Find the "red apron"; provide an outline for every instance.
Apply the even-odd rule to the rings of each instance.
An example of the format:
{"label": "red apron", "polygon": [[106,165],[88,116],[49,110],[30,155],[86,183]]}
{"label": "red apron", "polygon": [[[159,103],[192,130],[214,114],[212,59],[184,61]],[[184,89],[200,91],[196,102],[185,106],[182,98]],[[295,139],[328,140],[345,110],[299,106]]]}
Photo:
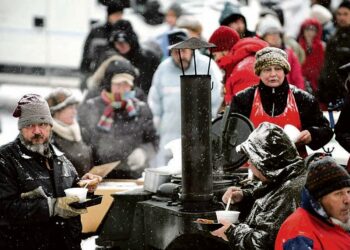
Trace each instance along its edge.
{"label": "red apron", "polygon": [[[296,104],[294,96],[291,90],[288,91],[287,104],[284,111],[280,115],[272,117],[264,111],[263,106],[261,100],[260,92],[256,89],[253,102],[251,113],[249,118],[256,128],[263,122],[269,122],[278,125],[283,129],[285,125],[289,124],[293,125],[301,131],[302,127],[299,113],[298,108]],[[300,156],[305,157],[307,156],[306,148],[307,147],[303,146],[298,148],[298,153],[299,151]]]}

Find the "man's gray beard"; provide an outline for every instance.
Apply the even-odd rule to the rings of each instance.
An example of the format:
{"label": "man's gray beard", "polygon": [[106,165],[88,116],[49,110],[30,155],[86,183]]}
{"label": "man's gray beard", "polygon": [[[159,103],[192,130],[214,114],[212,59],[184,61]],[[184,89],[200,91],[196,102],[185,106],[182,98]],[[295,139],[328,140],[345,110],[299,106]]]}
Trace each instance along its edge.
{"label": "man's gray beard", "polygon": [[26,140],[20,132],[19,136],[20,140],[23,145],[30,151],[36,153],[38,153],[43,156],[47,158],[50,158],[52,154],[51,155],[50,146],[50,141],[52,136],[52,132],[50,132],[50,134],[47,142],[46,142],[42,144],[33,144],[29,141]]}
{"label": "man's gray beard", "polygon": [[[182,69],[181,63],[179,62],[178,64],[172,57],[172,59],[174,63],[178,68]],[[190,69],[192,58],[191,56],[191,60],[188,62],[187,67],[184,67],[184,71],[186,71],[189,67]]]}
{"label": "man's gray beard", "polygon": [[343,228],[345,231],[350,232],[350,217],[346,223],[344,223],[337,219],[336,218],[330,217],[331,220],[333,224],[337,225]]}

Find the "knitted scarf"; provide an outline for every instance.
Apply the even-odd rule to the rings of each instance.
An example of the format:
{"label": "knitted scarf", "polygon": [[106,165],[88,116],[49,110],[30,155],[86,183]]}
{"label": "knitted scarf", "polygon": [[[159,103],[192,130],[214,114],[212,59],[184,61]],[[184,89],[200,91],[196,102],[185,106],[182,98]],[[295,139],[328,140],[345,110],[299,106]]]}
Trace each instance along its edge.
{"label": "knitted scarf", "polygon": [[136,116],[137,112],[134,103],[137,100],[133,97],[135,96],[135,92],[133,91],[126,92],[121,95],[122,94],[113,94],[104,90],[101,93],[101,97],[103,101],[106,106],[100,119],[97,125],[98,128],[108,133],[111,129],[114,121],[115,110],[126,110],[127,113],[129,117],[133,117]]}
{"label": "knitted scarf", "polygon": [[74,141],[78,142],[82,140],[81,136],[80,127],[76,120],[74,121],[72,125],[68,125],[58,120],[54,119],[53,122],[53,131],[61,137],[69,141]]}

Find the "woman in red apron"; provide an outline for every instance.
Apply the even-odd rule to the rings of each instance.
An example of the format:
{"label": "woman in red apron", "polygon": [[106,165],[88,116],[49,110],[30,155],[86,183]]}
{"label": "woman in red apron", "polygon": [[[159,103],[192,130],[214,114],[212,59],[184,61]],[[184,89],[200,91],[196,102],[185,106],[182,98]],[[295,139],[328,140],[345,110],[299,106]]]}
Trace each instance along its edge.
{"label": "woman in red apron", "polygon": [[255,70],[255,74],[259,76],[260,80],[259,84],[248,88],[240,92],[233,98],[231,106],[232,112],[239,113],[250,118],[255,127],[264,121],[276,124],[283,128],[285,125],[290,124],[298,128],[301,132],[295,143],[301,156],[305,157],[307,155],[305,145],[309,146],[311,149],[316,150],[322,147],[332,138],[333,134],[328,121],[323,115],[314,96],[289,84],[286,78],[286,74],[290,71],[290,66],[287,59],[287,54],[281,49],[271,47],[267,47],[257,52],[256,57]]}

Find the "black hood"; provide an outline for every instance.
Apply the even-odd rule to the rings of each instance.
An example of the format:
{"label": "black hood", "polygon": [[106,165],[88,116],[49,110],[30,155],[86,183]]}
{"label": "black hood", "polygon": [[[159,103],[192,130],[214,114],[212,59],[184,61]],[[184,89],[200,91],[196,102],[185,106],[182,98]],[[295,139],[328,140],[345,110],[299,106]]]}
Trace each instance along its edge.
{"label": "black hood", "polygon": [[114,42],[120,41],[122,42],[126,42],[130,45],[131,49],[127,54],[123,56],[130,60],[137,53],[139,53],[140,48],[139,41],[137,35],[134,31],[130,22],[126,20],[119,20],[113,25],[111,35],[109,39],[110,44],[114,49]]}

